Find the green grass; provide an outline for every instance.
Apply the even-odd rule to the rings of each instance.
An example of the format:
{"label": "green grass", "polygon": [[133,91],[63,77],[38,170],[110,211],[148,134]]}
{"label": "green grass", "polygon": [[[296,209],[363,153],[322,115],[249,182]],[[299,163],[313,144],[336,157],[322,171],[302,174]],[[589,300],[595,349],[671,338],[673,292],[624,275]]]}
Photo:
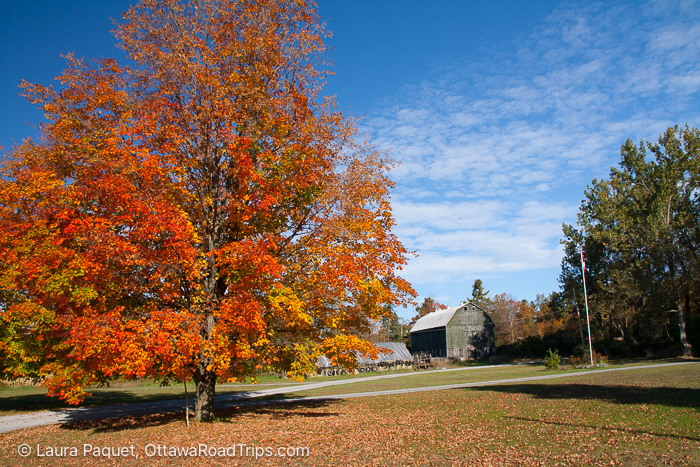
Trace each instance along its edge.
{"label": "green grass", "polygon": [[[472,382],[546,375],[554,372],[545,370],[542,364],[486,367],[480,365],[461,367],[450,365],[460,371],[429,373],[411,370],[365,373],[354,375],[322,376],[309,378],[307,382],[312,383],[330,381],[353,381],[352,383],[312,390],[296,392],[287,397],[315,396],[387,390],[466,383]],[[184,398],[184,390],[182,385],[162,387],[156,381],[144,379],[133,381],[118,381],[111,383],[110,387],[87,389],[93,394],[78,406],[85,407],[165,400],[169,399]],[[55,398],[46,397],[46,390],[35,386],[18,386],[9,388],[0,388],[0,416],[47,410],[57,410],[74,407]],[[301,384],[275,375],[264,375],[258,378],[258,385],[242,384],[222,384],[217,386],[217,395],[228,394],[277,387],[286,387]],[[670,359],[649,361],[622,361],[621,367],[655,363],[664,363],[677,360]],[[366,381],[367,377],[375,377],[385,375],[406,375],[402,377],[372,381]],[[188,383],[188,396],[193,397],[195,390],[194,385]],[[584,371],[588,370],[565,369],[559,372]],[[285,396],[271,396],[266,399],[277,399]]]}
{"label": "green grass", "polygon": [[353,384],[334,386],[304,391],[295,392],[294,395],[299,397],[355,393],[436,386],[457,384],[481,381],[490,381],[509,378],[517,378],[533,376],[539,376],[552,373],[547,371],[540,365],[528,365],[526,366],[475,369],[466,369],[462,371],[454,371],[422,374],[417,373],[409,377],[376,380],[363,382],[359,381]]}
{"label": "green grass", "polygon": [[668,363],[672,361],[640,362],[626,362],[620,365],[609,365],[604,368],[583,369],[563,368],[558,371],[546,370],[542,364],[532,364],[512,366],[501,366],[490,368],[481,368],[465,369],[465,371],[453,371],[441,373],[424,373],[416,372],[413,376],[372,381],[359,381],[353,384],[334,386],[304,391],[293,392],[294,397],[334,395],[355,393],[448,385],[529,377],[535,377],[569,373],[585,373],[592,370],[622,368],[651,364]]}

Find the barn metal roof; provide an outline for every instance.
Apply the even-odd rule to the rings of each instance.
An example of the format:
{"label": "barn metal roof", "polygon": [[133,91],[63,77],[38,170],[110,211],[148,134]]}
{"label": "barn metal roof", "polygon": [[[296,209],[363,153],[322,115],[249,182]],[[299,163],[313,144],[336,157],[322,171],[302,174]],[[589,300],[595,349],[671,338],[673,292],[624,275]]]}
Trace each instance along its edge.
{"label": "barn metal roof", "polygon": [[453,316],[455,312],[465,305],[465,302],[457,306],[433,312],[421,317],[415,324],[410,331],[409,333],[442,327],[446,326]]}
{"label": "barn metal roof", "polygon": [[394,353],[382,353],[377,356],[387,356],[381,361],[393,361],[397,360],[408,361],[412,361],[412,356],[408,350],[403,342],[385,342],[374,344],[378,347],[384,348],[392,351]]}
{"label": "barn metal roof", "polygon": [[373,344],[376,346],[393,352],[378,352],[375,360],[363,357],[359,354],[357,357],[359,364],[376,364],[382,362],[407,361],[412,361],[413,359],[410,353],[404,343],[385,342]]}
{"label": "barn metal roof", "polygon": [[329,359],[324,355],[323,355],[318,358],[316,367],[327,368],[333,366],[333,365]]}
{"label": "barn metal roof", "polygon": [[[364,365],[369,364],[376,364],[382,362],[407,361],[412,361],[412,357],[404,343],[386,342],[374,344],[375,346],[392,351],[393,352],[379,352],[377,355],[377,359],[371,359],[363,357],[359,354],[357,357],[358,364]],[[326,368],[334,366],[332,362],[325,356],[320,356],[317,361],[317,366],[321,368]]]}

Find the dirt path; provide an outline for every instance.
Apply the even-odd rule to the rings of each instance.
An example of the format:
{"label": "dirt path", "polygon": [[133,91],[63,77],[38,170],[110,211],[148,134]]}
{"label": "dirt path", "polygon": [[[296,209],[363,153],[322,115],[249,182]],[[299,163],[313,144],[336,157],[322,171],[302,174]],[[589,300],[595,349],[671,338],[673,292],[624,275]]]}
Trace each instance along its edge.
{"label": "dirt path", "polygon": [[[475,370],[495,367],[490,366],[426,371],[428,372],[382,375],[352,379],[311,383],[217,396],[215,406],[219,408],[246,405],[266,405],[298,402],[376,396],[485,386],[581,376],[602,373],[693,364],[700,362],[678,362],[655,365],[644,365],[620,368],[604,369],[572,373],[561,373],[548,375],[436,386],[333,395],[295,398],[291,399],[276,399],[256,400],[266,396],[278,395],[332,386],[434,373]],[[0,433],[38,426],[85,420],[183,411],[184,405],[184,398],[161,401],[137,403],[39,412],[10,416],[0,417]],[[190,406],[194,405],[191,398]]]}

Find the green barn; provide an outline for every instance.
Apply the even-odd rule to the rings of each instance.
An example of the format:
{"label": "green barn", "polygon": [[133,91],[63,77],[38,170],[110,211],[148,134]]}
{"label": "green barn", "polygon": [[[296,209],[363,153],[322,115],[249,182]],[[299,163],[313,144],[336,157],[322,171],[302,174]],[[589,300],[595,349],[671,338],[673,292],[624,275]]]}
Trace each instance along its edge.
{"label": "green barn", "polygon": [[416,355],[429,355],[433,357],[472,359],[495,353],[495,344],[494,323],[487,313],[480,307],[470,302],[464,302],[458,306],[430,313],[424,316],[417,321],[410,331],[411,341],[411,354]]}

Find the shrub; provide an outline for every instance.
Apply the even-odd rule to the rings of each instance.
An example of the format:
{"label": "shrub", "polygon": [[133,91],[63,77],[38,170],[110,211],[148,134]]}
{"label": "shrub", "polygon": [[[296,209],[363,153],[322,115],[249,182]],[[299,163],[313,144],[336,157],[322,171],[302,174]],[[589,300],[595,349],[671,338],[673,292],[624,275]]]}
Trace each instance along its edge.
{"label": "shrub", "polygon": [[600,365],[607,365],[608,361],[608,357],[607,355],[603,355],[594,351],[593,354],[595,364]]}
{"label": "shrub", "polygon": [[[585,349],[582,358],[572,356],[571,359],[572,365],[578,367],[579,365],[585,367],[589,367],[591,363],[589,350]],[[594,350],[592,353],[593,361],[593,365],[604,366],[608,365],[608,356],[599,353]]]}
{"label": "shrub", "polygon": [[560,363],[560,357],[556,348],[553,352],[551,348],[547,352],[544,360],[545,368],[548,370],[558,370]]}

